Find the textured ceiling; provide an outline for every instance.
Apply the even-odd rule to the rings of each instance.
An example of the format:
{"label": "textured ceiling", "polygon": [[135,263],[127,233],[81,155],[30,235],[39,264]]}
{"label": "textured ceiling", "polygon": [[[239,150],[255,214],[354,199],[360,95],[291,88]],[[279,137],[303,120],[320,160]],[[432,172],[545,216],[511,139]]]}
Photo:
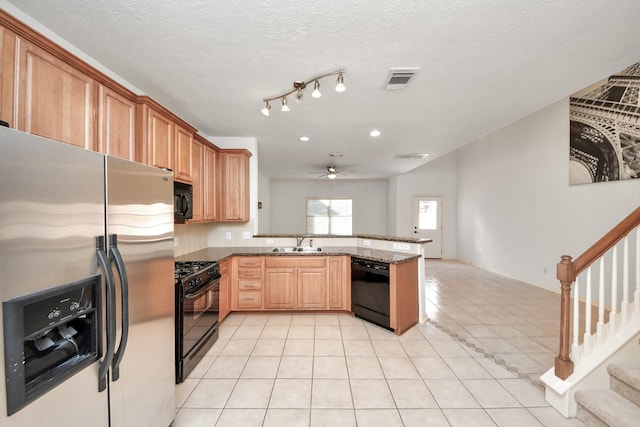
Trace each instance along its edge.
{"label": "textured ceiling", "polygon": [[[17,0],[0,2],[9,9],[16,7],[92,57],[208,135],[257,137],[260,171],[265,177],[286,179],[316,177],[308,172],[322,170],[331,162],[329,152],[345,153],[337,166],[357,171],[348,178],[380,178],[409,171],[425,161],[392,159],[395,153],[429,152],[432,160],[564,97],[639,60],[640,1],[599,2],[543,0],[371,0],[365,1],[251,0],[222,1],[200,0]],[[322,80],[323,98],[312,99],[308,88],[302,105],[289,98],[290,113],[283,113],[274,104],[269,119],[261,115],[262,99],[288,91],[295,80],[303,80],[339,68],[345,68],[346,93],[333,92],[333,77]],[[384,91],[384,81],[391,67],[418,67],[422,68],[406,90]],[[374,140],[368,132],[377,127],[383,134]],[[297,141],[302,134],[311,137],[309,144]]]}

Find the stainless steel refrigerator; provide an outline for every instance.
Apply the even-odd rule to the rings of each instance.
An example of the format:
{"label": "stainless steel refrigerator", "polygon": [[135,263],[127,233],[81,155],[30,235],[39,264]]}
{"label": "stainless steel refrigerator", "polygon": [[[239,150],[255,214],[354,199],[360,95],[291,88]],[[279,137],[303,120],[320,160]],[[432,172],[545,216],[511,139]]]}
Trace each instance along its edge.
{"label": "stainless steel refrigerator", "polygon": [[6,128],[0,128],[0,298],[2,302],[1,339],[0,427],[36,426],[69,427],[90,425],[94,427],[162,427],[171,425],[175,414],[174,379],[173,179],[171,172],[115,158]]}

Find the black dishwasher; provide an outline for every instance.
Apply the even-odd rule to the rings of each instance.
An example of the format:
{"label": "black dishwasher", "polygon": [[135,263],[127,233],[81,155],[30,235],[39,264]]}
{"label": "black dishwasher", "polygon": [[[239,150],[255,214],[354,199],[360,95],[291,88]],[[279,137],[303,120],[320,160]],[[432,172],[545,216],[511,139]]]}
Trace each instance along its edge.
{"label": "black dishwasher", "polygon": [[389,264],[384,262],[374,261],[353,257],[351,259],[351,288],[352,310],[355,316],[390,330],[390,300],[389,277]]}

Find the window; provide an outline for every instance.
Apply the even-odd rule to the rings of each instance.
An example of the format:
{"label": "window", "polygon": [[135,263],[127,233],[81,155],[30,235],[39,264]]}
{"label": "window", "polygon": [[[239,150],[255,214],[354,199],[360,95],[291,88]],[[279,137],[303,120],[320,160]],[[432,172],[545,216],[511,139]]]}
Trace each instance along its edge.
{"label": "window", "polygon": [[321,234],[348,235],[352,234],[352,199],[328,199],[306,198],[306,232],[309,234]]}

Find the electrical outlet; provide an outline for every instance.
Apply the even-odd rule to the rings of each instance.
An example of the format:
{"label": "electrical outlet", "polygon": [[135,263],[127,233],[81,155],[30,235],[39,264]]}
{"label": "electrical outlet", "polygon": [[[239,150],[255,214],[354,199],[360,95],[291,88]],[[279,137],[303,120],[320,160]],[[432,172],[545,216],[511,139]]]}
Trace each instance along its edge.
{"label": "electrical outlet", "polygon": [[232,233],[228,231],[226,232],[225,233],[225,239],[227,240],[231,240],[232,238]]}
{"label": "electrical outlet", "polygon": [[410,244],[405,244],[407,243],[403,244],[402,243],[401,248],[403,250],[410,250]]}
{"label": "electrical outlet", "polygon": [[371,241],[369,240],[363,240],[363,246],[371,246]]}
{"label": "electrical outlet", "polygon": [[402,245],[399,243],[393,243],[393,249],[402,249]]}
{"label": "electrical outlet", "polygon": [[179,246],[179,239],[178,237],[174,237],[174,248]]}
{"label": "electrical outlet", "polygon": [[274,239],[266,239],[266,244],[274,244]]}
{"label": "electrical outlet", "polygon": [[243,231],[242,236],[243,239],[250,239],[251,237],[251,232],[249,231]]}

